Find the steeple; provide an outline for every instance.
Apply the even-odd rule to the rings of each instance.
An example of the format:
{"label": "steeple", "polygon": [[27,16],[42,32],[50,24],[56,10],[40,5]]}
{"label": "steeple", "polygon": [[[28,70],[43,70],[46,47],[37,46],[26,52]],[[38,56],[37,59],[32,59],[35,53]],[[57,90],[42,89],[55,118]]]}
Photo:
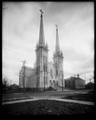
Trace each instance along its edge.
{"label": "steeple", "polygon": [[64,81],[63,83],[63,54],[61,50],[60,51],[59,41],[58,28],[57,24],[56,26],[56,43],[55,52],[53,57],[54,63],[55,77],[55,78],[59,85],[60,86],[62,87],[62,91],[63,89],[64,83],[63,85]]}
{"label": "steeple", "polygon": [[58,26],[56,24],[56,52],[60,51],[59,45],[59,41],[58,30]]}
{"label": "steeple", "polygon": [[43,13],[42,9],[40,9],[41,14],[40,19],[40,27],[39,40],[39,45],[45,45],[44,30],[43,25],[43,15],[44,11]]}

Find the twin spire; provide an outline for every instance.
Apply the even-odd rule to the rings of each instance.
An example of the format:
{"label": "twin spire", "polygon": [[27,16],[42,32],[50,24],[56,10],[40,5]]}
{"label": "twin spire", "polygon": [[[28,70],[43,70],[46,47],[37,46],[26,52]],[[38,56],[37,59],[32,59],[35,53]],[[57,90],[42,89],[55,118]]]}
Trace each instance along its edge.
{"label": "twin spire", "polygon": [[56,24],[56,52],[60,51],[59,44],[59,39],[58,30],[58,26]]}
{"label": "twin spire", "polygon": [[40,9],[41,14],[40,18],[41,16],[40,23],[40,27],[39,40],[39,45],[45,45],[45,39],[44,34],[43,21],[43,15],[44,11],[43,13],[42,9]]}
{"label": "twin spire", "polygon": [[[42,9],[40,9],[41,14],[40,19],[41,17],[40,22],[40,27],[39,40],[39,45],[45,45],[45,39],[44,32],[43,21],[43,17],[44,11],[43,13]],[[60,51],[59,45],[59,41],[58,30],[58,26],[56,24],[56,52]]]}

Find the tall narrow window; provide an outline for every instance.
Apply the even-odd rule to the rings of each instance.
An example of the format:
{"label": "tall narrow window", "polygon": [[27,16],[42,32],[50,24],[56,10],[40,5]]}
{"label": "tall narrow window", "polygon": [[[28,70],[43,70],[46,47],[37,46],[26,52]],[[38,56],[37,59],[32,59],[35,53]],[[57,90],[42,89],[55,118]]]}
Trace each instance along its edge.
{"label": "tall narrow window", "polygon": [[50,74],[53,79],[53,72],[51,68],[50,73]]}

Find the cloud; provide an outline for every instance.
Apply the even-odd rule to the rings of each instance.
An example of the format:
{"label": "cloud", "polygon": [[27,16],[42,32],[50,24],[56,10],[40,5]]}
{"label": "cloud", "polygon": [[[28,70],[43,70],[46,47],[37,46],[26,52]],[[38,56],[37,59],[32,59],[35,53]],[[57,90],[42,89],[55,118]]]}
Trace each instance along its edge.
{"label": "cloud", "polygon": [[37,42],[38,44],[39,36],[40,18],[40,14],[39,9],[43,9],[44,11],[44,26],[45,40],[48,44],[49,51],[48,53],[48,57],[49,61],[53,61],[53,56],[55,49],[56,31],[55,24],[58,24],[59,32],[59,36],[60,48],[63,52],[64,56],[64,72],[67,73],[67,72],[72,73],[84,71],[95,68],[93,67],[94,52],[94,7],[92,2],[59,2],[61,3],[53,2],[13,2],[4,2],[3,7],[4,7],[8,8],[3,10],[3,24],[2,28],[3,42],[3,73],[7,75],[10,79],[15,79],[12,81],[18,82],[19,78],[17,73],[18,73],[22,64],[22,62],[21,61],[25,59],[27,61],[26,65],[33,67],[36,61],[36,55],[35,51]]}

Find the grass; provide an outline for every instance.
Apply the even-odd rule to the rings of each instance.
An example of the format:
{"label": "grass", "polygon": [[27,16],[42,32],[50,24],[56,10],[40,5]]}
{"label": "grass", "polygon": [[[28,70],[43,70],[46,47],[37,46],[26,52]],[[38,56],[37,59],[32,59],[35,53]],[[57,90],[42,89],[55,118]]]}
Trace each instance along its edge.
{"label": "grass", "polygon": [[[64,92],[60,91],[52,91],[38,92],[28,92],[16,93],[6,94],[2,95],[2,101],[8,101],[13,100],[11,101],[16,100],[25,99],[29,98],[38,97],[44,97],[42,96],[46,97],[44,96],[51,97],[49,96],[54,97],[56,97],[64,99],[70,99],[77,100],[88,101],[92,101],[93,103],[94,99],[94,92],[93,91],[89,91],[89,92],[84,90],[80,91],[79,89],[79,93],[74,93],[77,91],[62,91]],[[81,93],[84,92],[86,93]]]}
{"label": "grass", "polygon": [[63,98],[66,99],[64,98],[76,100],[89,101],[94,102],[95,98],[95,94],[92,92],[90,92],[86,94],[80,94],[70,95]]}
{"label": "grass", "polygon": [[29,102],[19,103],[7,105],[3,105],[2,107],[2,111],[4,114],[13,115],[63,115],[78,114],[83,114],[94,113],[95,109],[94,110],[94,106],[83,105],[79,104],[72,103],[68,103],[57,101],[50,100],[52,101],[44,100],[38,100],[40,101],[35,101]]}

